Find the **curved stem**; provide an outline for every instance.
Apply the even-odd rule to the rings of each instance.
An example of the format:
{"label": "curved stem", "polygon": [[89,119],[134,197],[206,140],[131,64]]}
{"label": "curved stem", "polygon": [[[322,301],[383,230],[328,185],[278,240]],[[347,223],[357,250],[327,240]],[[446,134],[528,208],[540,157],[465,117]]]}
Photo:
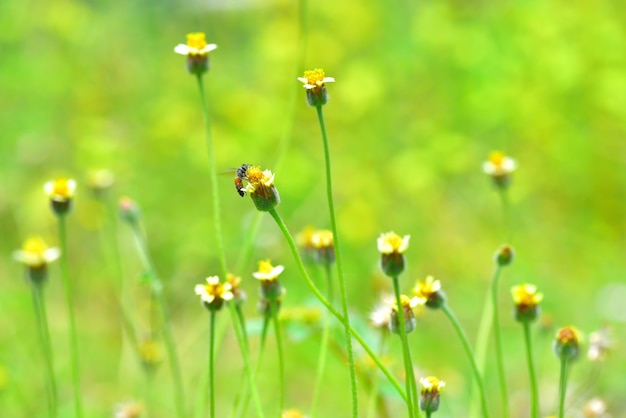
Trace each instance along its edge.
{"label": "curved stem", "polygon": [[[286,239],[299,270],[302,276],[314,295],[327,309],[333,315],[345,326],[346,324],[344,317],[330,304],[317,288],[307,273],[302,260],[298,252],[296,244],[287,227],[278,213],[275,208],[268,212],[273,218]],[[349,330],[352,335],[360,344],[398,392],[406,403],[408,397],[395,377],[389,371],[369,346],[358,333],[350,325]]]}
{"label": "curved stem", "polygon": [[62,257],[60,261],[66,299],[69,323],[70,327],[70,341],[72,374],[72,378],[74,393],[74,399],[76,418],[83,418],[82,396],[80,385],[79,353],[78,346],[78,338],[74,311],[73,292],[72,285],[69,275],[67,238],[66,217],[65,215],[58,216],[59,236]]}
{"label": "curved stem", "polygon": [[501,268],[498,264],[496,268],[492,281],[491,290],[491,303],[493,307],[493,326],[496,349],[496,360],[500,385],[500,390],[503,414],[503,417],[509,417],[508,393],[507,389],[506,378],[504,370],[502,342],[499,320],[498,297],[498,287]]}
{"label": "curved stem", "polygon": [[560,375],[559,388],[559,399],[558,418],[563,418],[564,416],[565,403],[567,380],[567,375],[568,361],[566,358],[562,358],[561,361]]}
{"label": "curved stem", "polygon": [[324,147],[327,195],[331,227],[334,242],[337,272],[343,318],[345,318],[344,326],[345,330],[346,345],[348,356],[351,386],[352,400],[352,412],[353,418],[358,418],[358,402],[357,383],[354,356],[352,348],[352,343],[350,333],[350,325],[347,300],[347,296],[340,247],[339,238],[336,225],[334,205],[332,190],[332,182],[330,162],[330,153],[322,106],[316,106],[317,115],[321,131]]}
{"label": "curved stem", "polygon": [[45,304],[42,285],[37,284],[32,284],[33,305],[36,313],[40,342],[43,353],[46,366],[47,390],[49,398],[48,409],[48,415],[52,418],[57,417],[58,393],[54,372],[52,350]]}
{"label": "curved stem", "polygon": [[212,142],[211,125],[210,115],[204,87],[203,78],[201,74],[197,74],[197,78],[198,88],[200,93],[204,116],[205,126],[205,133],[208,156],[209,164],[210,178],[211,194],[213,206],[213,217],[215,233],[215,238],[220,264],[224,278],[227,274],[227,268],[221,223],[220,212],[220,205],[218,189],[216,161]]}
{"label": "curved stem", "polygon": [[487,399],[483,381],[467,337],[456,317],[450,308],[445,303],[441,308],[442,310],[449,319],[454,327],[470,361],[473,373],[480,392],[482,409],[483,409],[483,415],[485,418],[489,417]]}
{"label": "curved stem", "polygon": [[[320,346],[320,350],[318,360],[316,376],[316,381],[313,395],[313,399],[311,409],[311,416],[314,418],[316,415],[316,409],[318,404],[319,396],[323,380],[328,348],[330,332],[330,316],[327,316],[325,320]],[[331,305],[333,301],[332,280],[332,274],[329,263],[325,263],[325,269],[327,281],[327,288],[328,300]]]}
{"label": "curved stem", "polygon": [[539,394],[538,390],[534,364],[531,340],[530,326],[530,322],[524,322],[523,326],[526,346],[529,374],[531,393],[531,418],[539,418]]}
{"label": "curved stem", "polygon": [[415,406],[416,390],[414,374],[407,337],[406,328],[406,321],[404,315],[404,310],[402,306],[399,285],[399,280],[398,276],[394,276],[392,279],[397,310],[397,315],[402,346],[406,379],[405,383],[408,400],[407,404],[409,417],[413,417],[415,414]]}
{"label": "curved stem", "polygon": [[284,366],[284,357],[280,327],[278,316],[277,305],[277,301],[270,301],[270,306],[274,329],[277,348],[278,353],[279,375],[279,395],[278,399],[279,411],[279,415],[282,415],[284,408],[285,387]]}

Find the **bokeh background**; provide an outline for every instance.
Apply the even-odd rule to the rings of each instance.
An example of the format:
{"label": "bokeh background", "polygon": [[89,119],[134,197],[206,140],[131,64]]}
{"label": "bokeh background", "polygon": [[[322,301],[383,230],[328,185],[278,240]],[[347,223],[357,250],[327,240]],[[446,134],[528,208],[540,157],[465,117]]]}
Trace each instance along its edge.
{"label": "bokeh background", "polygon": [[[314,110],[306,106],[299,77],[304,69],[321,67],[338,81],[328,87],[332,98],[324,109],[330,137],[337,213],[351,309],[360,325],[390,285],[379,271],[375,239],[388,230],[411,235],[408,270],[401,280],[407,292],[416,280],[431,274],[442,281],[453,308],[474,340],[493,266],[492,255],[506,237],[499,196],[480,166],[492,149],[502,150],[519,161],[509,193],[516,260],[501,277],[501,307],[509,386],[516,416],[527,416],[527,377],[521,327],[510,318],[510,286],[523,282],[536,283],[544,294],[544,323],[534,329],[544,416],[555,412],[558,365],[549,348],[555,327],[571,324],[586,333],[609,324],[617,341],[595,385],[571,402],[572,417],[592,395],[604,398],[613,417],[626,415],[626,356],[619,341],[626,319],[626,140],[626,10],[618,1],[451,1],[287,1],[283,0],[133,1],[122,2],[59,0],[53,2],[8,0],[0,3],[0,275],[0,367],[0,417],[45,416],[44,378],[29,290],[11,254],[33,233],[58,246],[55,221],[42,191],[43,182],[57,176],[70,176],[80,182],[74,211],[69,220],[71,274],[76,288],[85,406],[89,417],[109,417],[116,402],[144,398],[146,381],[127,345],[123,345],[117,299],[119,280],[113,267],[110,232],[116,235],[122,254],[124,280],[131,289],[142,271],[126,224],[114,225],[86,185],[89,171],[107,167],[117,179],[109,194],[112,206],[120,195],[130,196],[141,205],[146,235],[159,272],[166,285],[190,405],[194,404],[206,363],[208,316],[193,293],[193,286],[219,270],[213,233],[207,159],[200,102],[194,78],[185,72],[185,58],[172,53],[188,32],[203,31],[220,47],[211,55],[212,69],[206,77],[218,171],[250,163],[274,170],[282,201],[279,210],[294,233],[309,225],[328,227],[321,141]],[[269,216],[257,216],[251,202],[236,195],[230,175],[219,178],[228,266],[243,278],[250,300],[245,310],[255,328],[257,284],[251,276],[261,258],[285,265],[286,309],[315,305],[297,271],[287,246]],[[425,312],[411,337],[417,369],[448,381],[440,416],[466,417],[471,382],[468,363],[450,325],[439,312]],[[303,326],[290,331],[287,343],[288,405],[308,412],[319,346],[315,331]],[[62,417],[72,417],[67,317],[57,262],[46,290],[57,373],[61,381]],[[241,379],[241,359],[224,311],[225,334],[218,356],[218,416],[227,416]],[[341,417],[349,415],[349,375],[341,357],[330,358],[319,416]],[[167,364],[161,366],[154,383],[158,401],[152,417],[172,417],[171,381]],[[270,410],[276,399],[275,345],[269,342],[260,379],[264,403]],[[572,369],[572,387],[584,385],[594,366],[583,360]],[[486,379],[496,417],[499,411],[495,368],[489,363]],[[402,414],[396,399],[389,398],[389,410]],[[395,370],[400,371],[401,359],[394,340]],[[366,389],[361,390],[362,410],[367,406]]]}

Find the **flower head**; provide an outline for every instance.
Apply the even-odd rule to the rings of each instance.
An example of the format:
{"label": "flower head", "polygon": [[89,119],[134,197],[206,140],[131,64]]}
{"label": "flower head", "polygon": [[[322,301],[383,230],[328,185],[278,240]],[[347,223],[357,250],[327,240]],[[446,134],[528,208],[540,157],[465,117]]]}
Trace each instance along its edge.
{"label": "flower head", "polygon": [[119,208],[120,218],[132,224],[133,223],[138,221],[141,215],[141,211],[137,203],[128,197],[123,197],[119,199]]}
{"label": "flower head", "polygon": [[387,233],[383,233],[377,240],[377,245],[378,249],[381,254],[381,268],[386,275],[390,277],[396,277],[404,271],[405,261],[403,253],[405,252],[409,245],[410,236],[406,234],[403,238],[392,231]]}
{"label": "flower head", "polygon": [[502,188],[506,188],[510,181],[509,175],[518,167],[515,160],[499,151],[493,151],[489,156],[488,160],[483,163],[483,171],[492,177],[496,186]]}
{"label": "flower head", "polygon": [[440,393],[446,383],[433,376],[428,376],[419,380],[421,388],[421,394],[419,402],[420,409],[423,411],[432,413],[438,410],[440,401]]}
{"label": "flower head", "polygon": [[76,188],[76,184],[75,180],[66,178],[57,178],[57,179],[49,181],[44,184],[44,190],[50,200],[53,211],[58,215],[63,215],[69,212]]}
{"label": "flower head", "polygon": [[195,286],[194,291],[199,296],[206,307],[210,310],[220,310],[224,302],[233,299],[232,286],[229,282],[221,283],[218,276],[211,276],[206,279],[206,284],[199,284]]}
{"label": "flower head", "polygon": [[382,304],[377,305],[374,309],[369,315],[370,323],[373,327],[381,329],[389,329],[391,320],[391,312],[390,301]]}
{"label": "flower head", "polygon": [[58,248],[50,247],[39,237],[32,237],[26,240],[21,250],[16,250],[13,254],[13,258],[27,267],[27,276],[33,283],[38,284],[43,282],[47,277],[47,264],[54,261],[60,257],[60,251]]}
{"label": "flower head", "polygon": [[281,299],[286,292],[278,280],[279,275],[284,271],[283,265],[273,266],[269,259],[260,261],[258,271],[253,273],[253,277],[261,281],[261,299],[259,311],[262,311],[261,307],[265,302],[278,301]]}
{"label": "flower head", "polygon": [[241,277],[228,273],[226,278],[226,282],[231,285],[231,291],[233,295],[233,301],[238,304],[244,303],[247,299],[246,293],[240,286],[241,281]]}
{"label": "flower head", "polygon": [[553,348],[556,355],[558,358],[566,360],[574,360],[578,357],[580,349],[580,345],[582,341],[581,336],[578,330],[571,326],[567,326],[558,330],[553,344]]}
{"label": "flower head", "polygon": [[251,165],[247,167],[245,180],[247,180],[247,185],[240,190],[244,193],[249,193],[257,209],[261,211],[269,211],[275,207],[280,203],[280,198],[277,190],[274,185],[274,174],[269,170],[262,170],[257,166]]}
{"label": "flower head", "polygon": [[336,82],[333,77],[326,77],[323,69],[317,69],[305,71],[303,77],[298,77],[298,80],[302,82],[307,94],[307,103],[311,106],[316,107],[324,105],[328,102],[328,94],[324,83]]}
{"label": "flower head", "polygon": [[513,262],[515,256],[515,252],[513,248],[509,245],[504,244],[496,252],[494,256],[494,261],[497,265],[501,267],[509,265]]}
{"label": "flower head", "polygon": [[543,298],[543,294],[538,292],[536,286],[529,284],[515,285],[511,290],[513,299],[515,306],[515,318],[520,322],[530,322],[535,320],[539,314],[539,304]]}
{"label": "flower head", "polygon": [[162,361],[163,357],[163,353],[161,344],[155,339],[149,337],[144,339],[140,343],[138,347],[139,353],[143,366],[150,372],[155,371]]}
{"label": "flower head", "polygon": [[115,180],[115,176],[110,170],[106,169],[101,169],[99,170],[95,170],[90,172],[88,178],[88,184],[91,189],[96,196],[101,195],[112,186]]}
{"label": "flower head", "polygon": [[399,312],[401,311],[404,318],[405,332],[409,333],[414,330],[416,323],[415,315],[413,309],[423,302],[416,298],[410,298],[405,295],[400,295],[401,310],[398,306],[397,302],[394,297],[391,303],[390,319],[389,326],[390,331],[397,334],[400,333],[401,328],[399,316]]}
{"label": "flower head", "polygon": [[330,264],[335,261],[334,242],[333,235],[330,230],[317,230],[311,238],[311,243],[315,251],[317,261],[323,264]]}
{"label": "flower head", "polygon": [[208,44],[206,41],[204,32],[188,33],[187,36],[187,44],[178,44],[174,50],[175,53],[187,56],[187,69],[191,74],[200,75],[208,71],[210,66],[208,57],[209,53],[217,48],[217,44]]}
{"label": "flower head", "polygon": [[280,274],[284,271],[284,266],[280,265],[274,266],[271,264],[270,259],[259,261],[258,271],[253,273],[253,277],[262,281],[269,281],[276,280]]}
{"label": "flower head", "polygon": [[413,291],[416,298],[422,301],[427,307],[435,309],[440,308],[445,302],[445,295],[441,289],[441,284],[439,280],[435,280],[432,276],[428,276],[424,281],[417,281]]}

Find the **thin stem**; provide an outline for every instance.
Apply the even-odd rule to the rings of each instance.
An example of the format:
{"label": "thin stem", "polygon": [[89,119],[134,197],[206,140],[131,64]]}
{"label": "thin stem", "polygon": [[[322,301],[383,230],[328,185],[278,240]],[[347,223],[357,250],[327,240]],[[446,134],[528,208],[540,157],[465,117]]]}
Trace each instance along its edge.
{"label": "thin stem", "polygon": [[491,303],[493,307],[493,326],[496,349],[496,360],[499,378],[503,417],[509,417],[508,393],[503,361],[503,353],[501,333],[500,331],[498,302],[498,287],[501,267],[497,264],[493,277],[491,287]]}
{"label": "thin stem", "polygon": [[[298,252],[296,244],[287,227],[278,213],[275,208],[268,212],[273,218],[286,239],[301,274],[305,281],[316,298],[326,307],[328,311],[336,317],[342,324],[346,325],[346,320],[326,299],[317,288],[307,273],[302,260]],[[398,392],[405,402],[407,401],[407,395],[393,375],[390,372],[356,330],[348,325],[348,329],[352,335],[360,344]]]}
{"label": "thin stem", "polygon": [[273,322],[276,342],[278,354],[279,374],[279,392],[278,396],[279,414],[281,416],[284,409],[285,385],[284,357],[280,327],[278,316],[277,305],[277,301],[270,301],[271,314]]}
{"label": "thin stem", "polygon": [[510,242],[512,237],[512,224],[510,212],[510,206],[508,198],[507,190],[499,187],[499,193],[501,200],[503,216],[504,226],[505,232],[506,242]]}
{"label": "thin stem", "polygon": [[[482,312],[476,339],[475,354],[476,361],[481,375],[484,375],[488,344],[493,324],[493,304],[491,294],[491,285],[487,290],[484,302],[483,303],[483,310]],[[480,409],[478,392],[474,383],[472,390],[472,392],[469,417],[477,417],[479,408]]]}
{"label": "thin stem", "polygon": [[197,78],[198,88],[200,93],[203,110],[205,125],[205,133],[208,156],[210,173],[210,180],[213,208],[213,215],[216,245],[223,276],[226,277],[227,273],[227,268],[220,214],[220,205],[218,189],[217,174],[217,170],[214,151],[212,142],[211,125],[210,115],[205,93],[203,78],[201,74],[197,74]]}
{"label": "thin stem", "polygon": [[329,146],[323,113],[321,104],[316,109],[324,146],[325,164],[328,206],[332,233],[334,242],[337,272],[343,318],[345,318],[344,326],[349,365],[350,376],[352,397],[352,412],[353,418],[358,418],[358,400],[357,383],[354,356],[352,348],[352,343],[350,333],[350,325],[348,309],[347,297],[339,239],[337,231],[332,188],[332,183]]}
{"label": "thin stem", "polygon": [[539,395],[536,376],[535,371],[532,348],[531,340],[530,323],[524,321],[523,326],[526,346],[529,374],[531,393],[531,418],[539,418]]}
{"label": "thin stem", "polygon": [[[215,385],[214,381],[215,373],[214,367],[215,368],[214,360],[215,354],[215,323],[216,311],[211,309],[210,314],[210,335],[209,358],[209,399],[210,417],[213,418],[215,417]],[[205,395],[206,397],[206,390]]]}
{"label": "thin stem", "polygon": [[[377,411],[377,406],[382,399],[379,396],[379,381],[378,377],[375,371],[372,375],[372,383],[370,389],[370,399],[367,412],[367,418],[374,418]],[[379,355],[383,357],[385,350],[386,335],[387,330],[383,330],[381,334],[379,346]],[[383,415],[382,413],[378,414],[382,417]]]}
{"label": "thin stem", "polygon": [[74,312],[73,291],[69,274],[67,236],[66,215],[58,215],[59,238],[62,256],[60,261],[66,299],[70,330],[70,344],[71,354],[72,376],[74,395],[75,412],[77,418],[83,418],[82,396],[80,385],[79,353],[78,346],[78,339]]}
{"label": "thin stem", "polygon": [[559,399],[558,418],[563,418],[564,416],[565,402],[567,381],[568,363],[568,358],[561,358],[560,378],[559,385]]}
{"label": "thin stem", "polygon": [[485,418],[489,417],[489,415],[486,394],[483,381],[475,359],[468,339],[463,329],[451,309],[445,303],[441,308],[442,310],[449,319],[454,327],[470,361],[473,373],[480,392],[482,409],[483,409],[483,415]]}
{"label": "thin stem", "polygon": [[[318,360],[316,376],[316,381],[313,395],[313,399],[311,409],[311,416],[315,418],[320,393],[323,381],[324,373],[326,362],[330,332],[330,316],[327,316],[325,320],[320,345],[320,350]],[[325,269],[327,281],[327,292],[329,303],[332,304],[333,298],[332,274],[330,264],[326,262]]]}
{"label": "thin stem", "polygon": [[406,380],[405,384],[408,400],[407,404],[409,417],[413,417],[415,414],[415,404],[416,390],[414,374],[407,337],[406,328],[406,323],[404,315],[404,310],[402,306],[399,285],[399,280],[398,276],[394,276],[392,279],[397,310],[397,316],[399,324],[400,337],[402,345]]}
{"label": "thin stem", "polygon": [[48,415],[52,418],[57,417],[58,411],[58,394],[55,376],[53,366],[53,360],[48,323],[42,285],[33,283],[32,288],[33,304],[35,311],[42,350],[46,366],[47,390],[49,398],[48,407]]}
{"label": "thin stem", "polygon": [[162,326],[172,377],[174,381],[174,397],[178,418],[186,418],[184,407],[184,393],[181,370],[177,354],[170,322],[170,318],[163,290],[163,286],[157,274],[153,263],[148,251],[146,240],[142,232],[138,222],[130,222],[135,240],[136,246],[146,274],[150,281],[152,295],[156,300],[161,318]]}

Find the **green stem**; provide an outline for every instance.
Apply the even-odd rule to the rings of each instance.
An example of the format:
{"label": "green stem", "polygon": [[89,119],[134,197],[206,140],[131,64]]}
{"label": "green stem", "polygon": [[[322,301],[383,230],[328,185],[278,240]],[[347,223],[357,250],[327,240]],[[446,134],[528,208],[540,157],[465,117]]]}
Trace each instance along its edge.
{"label": "green stem", "polygon": [[[320,346],[320,350],[317,367],[315,388],[314,389],[313,399],[311,409],[311,416],[314,418],[316,415],[316,411],[323,381],[325,367],[326,363],[330,333],[330,316],[327,316],[325,320]],[[332,273],[329,263],[325,263],[325,268],[327,280],[327,288],[328,300],[332,305],[333,299]]]}
{"label": "green stem", "polygon": [[178,418],[186,418],[184,407],[184,393],[181,370],[172,333],[169,314],[166,301],[163,292],[163,286],[157,274],[153,263],[148,251],[146,240],[142,232],[138,222],[130,222],[135,240],[136,246],[145,271],[150,281],[152,295],[156,300],[161,318],[162,328],[170,365],[172,377],[174,381],[174,397]]}
{"label": "green stem", "polygon": [[227,304],[229,308],[234,327],[244,362],[244,367],[248,378],[248,382],[256,408],[257,416],[263,418],[264,416],[255,383],[255,373],[253,373],[251,365],[249,352],[247,344],[245,342],[245,335],[244,337],[245,330],[242,330],[239,321],[235,318],[237,318],[236,308],[232,302],[228,302]]}
{"label": "green stem", "polygon": [[539,395],[536,376],[535,371],[532,348],[531,340],[530,323],[524,321],[523,326],[526,346],[529,375],[531,391],[531,418],[539,418]]}
{"label": "green stem", "polygon": [[47,390],[49,398],[48,407],[48,415],[52,418],[57,417],[58,394],[55,376],[53,366],[53,360],[49,330],[45,304],[45,300],[42,286],[38,284],[32,284],[33,305],[35,310],[40,340],[46,366]]}
{"label": "green stem", "polygon": [[279,402],[278,401],[279,409],[279,416],[282,415],[284,408],[285,386],[284,357],[280,327],[278,316],[277,301],[270,301],[271,314],[273,322],[278,354],[279,372],[279,392],[278,396]]}
{"label": "green stem", "polygon": [[[483,309],[477,335],[475,349],[475,357],[481,375],[484,375],[485,370],[486,356],[489,339],[493,324],[493,304],[491,296],[491,287],[488,287],[483,305]],[[480,409],[478,392],[474,383],[472,391],[469,416],[473,418],[478,416],[478,410]]]}
{"label": "green stem", "polygon": [[510,206],[506,189],[499,188],[499,194],[501,199],[503,216],[505,232],[506,242],[510,242],[512,237],[512,227],[510,211]]}
{"label": "green stem", "polygon": [[493,326],[496,349],[496,360],[499,378],[503,417],[509,417],[508,393],[507,389],[506,378],[504,369],[502,341],[499,320],[498,297],[498,287],[501,267],[497,264],[492,281],[491,288],[491,303],[493,307]]}
{"label": "green stem", "polygon": [[397,309],[397,316],[399,324],[399,329],[402,346],[406,379],[405,385],[408,399],[407,404],[409,417],[415,416],[415,404],[416,390],[414,374],[407,337],[406,328],[406,323],[404,315],[404,310],[401,301],[401,296],[399,288],[399,280],[398,276],[394,276],[392,279]]}
{"label": "green stem", "polygon": [[58,215],[59,237],[62,256],[60,260],[65,293],[69,320],[70,330],[71,363],[72,367],[72,377],[74,393],[74,399],[76,418],[83,418],[82,396],[80,385],[80,379],[78,340],[74,311],[73,292],[72,285],[69,274],[67,236],[66,215]]}
{"label": "green stem", "polygon": [[205,132],[209,163],[211,194],[212,194],[213,212],[216,246],[223,275],[225,278],[228,272],[227,267],[221,224],[220,211],[220,205],[218,189],[217,170],[214,151],[212,142],[211,125],[210,115],[204,87],[203,78],[201,74],[197,74],[197,78],[198,88],[200,93],[204,116],[205,124]]}
{"label": "green stem", "polygon": [[[296,244],[287,227],[278,213],[275,208],[268,212],[273,218],[286,239],[301,274],[307,284],[314,295],[327,309],[333,315],[344,325],[346,325],[346,320],[326,299],[317,288],[307,273],[302,260],[298,252]],[[357,332],[352,327],[348,325],[348,329],[352,335],[360,344],[398,392],[405,402],[407,401],[407,396],[399,383],[369,346]]]}
{"label": "green stem", "polygon": [[[379,380],[377,375],[374,371],[372,374],[372,384],[370,390],[370,399],[368,407],[367,418],[374,418],[377,411],[377,405],[382,398],[379,398]],[[379,355],[383,356],[385,351],[386,333],[385,329],[381,334],[379,346]],[[384,416],[381,412],[380,417]]]}
{"label": "green stem", "polygon": [[344,324],[345,330],[346,345],[348,356],[352,397],[352,412],[353,418],[358,418],[358,402],[357,383],[354,356],[352,348],[352,343],[350,333],[350,324],[348,310],[347,296],[340,248],[339,237],[337,232],[332,187],[332,183],[329,146],[323,113],[321,105],[316,107],[317,114],[323,141],[325,160],[327,195],[331,228],[333,235],[337,271],[341,302],[342,313],[345,320]]}
{"label": "green stem", "polygon": [[475,359],[468,339],[464,331],[456,317],[450,308],[444,303],[441,308],[442,310],[449,319],[454,327],[470,361],[473,373],[480,392],[481,402],[483,411],[483,415],[485,418],[489,417],[487,399],[483,381]]}
{"label": "green stem", "polygon": [[214,381],[215,373],[214,367],[215,368],[214,360],[215,354],[215,323],[216,311],[211,309],[210,314],[210,335],[209,358],[209,390],[207,391],[205,389],[205,397],[207,392],[209,393],[209,399],[210,417],[213,418],[215,417],[215,385]]}
{"label": "green stem", "polygon": [[561,358],[560,378],[559,385],[559,399],[558,418],[563,418],[564,416],[565,403],[567,380],[567,376],[568,360],[565,358]]}

